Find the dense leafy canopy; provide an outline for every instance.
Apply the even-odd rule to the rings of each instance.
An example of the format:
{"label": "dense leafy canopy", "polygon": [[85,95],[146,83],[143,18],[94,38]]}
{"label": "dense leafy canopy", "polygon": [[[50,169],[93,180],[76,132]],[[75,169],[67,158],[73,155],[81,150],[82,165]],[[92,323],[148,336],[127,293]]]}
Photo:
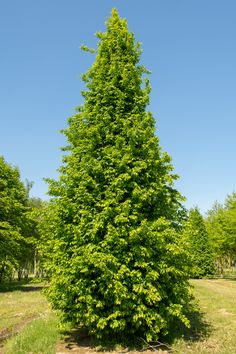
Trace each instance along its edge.
{"label": "dense leafy canopy", "polygon": [[78,325],[80,322],[99,337],[109,333],[123,335],[143,334],[147,339],[156,338],[160,331],[166,331],[172,318],[179,318],[187,324],[182,308],[188,296],[188,289],[184,263],[184,255],[177,232],[182,219],[181,195],[172,187],[176,176],[171,171],[170,157],[161,151],[158,138],[154,134],[154,120],[151,114],[146,112],[150,89],[148,80],[143,81],[143,74],[146,70],[139,62],[141,52],[139,44],[135,42],[133,34],[128,31],[127,22],[119,17],[117,11],[113,10],[111,18],[107,21],[107,32],[98,34],[99,40],[96,59],[93,65],[83,77],[87,88],[83,93],[85,103],[78,108],[78,113],[69,119],[69,127],[64,132],[68,139],[67,154],[64,158],[59,181],[50,181],[50,194],[55,196],[54,207],[55,213],[52,224],[54,239],[50,243],[52,257],[50,266],[52,278],[49,294],[54,306],[64,312],[64,317]]}

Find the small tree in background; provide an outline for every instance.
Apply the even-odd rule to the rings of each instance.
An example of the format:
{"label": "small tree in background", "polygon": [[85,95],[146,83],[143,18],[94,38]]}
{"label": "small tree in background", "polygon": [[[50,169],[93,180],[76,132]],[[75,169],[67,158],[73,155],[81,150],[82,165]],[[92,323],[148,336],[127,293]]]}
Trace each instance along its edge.
{"label": "small tree in background", "polygon": [[172,320],[178,318],[188,325],[184,312],[185,303],[188,299],[188,285],[184,261],[186,257],[177,232],[182,221],[183,209],[181,205],[182,197],[172,184],[178,176],[173,174],[169,156],[161,151],[158,139],[155,135],[154,118],[146,109],[149,102],[150,87],[148,80],[143,81],[143,74],[148,71],[139,62],[141,52],[139,43],[135,42],[133,34],[128,31],[126,20],[121,19],[116,10],[113,10],[105,33],[97,33],[99,40],[96,59],[93,65],[83,77],[87,89],[83,92],[84,104],[78,108],[78,113],[69,119],[69,126],[64,132],[68,139],[67,154],[64,158],[64,164],[60,169],[60,181],[50,181],[50,195],[55,196],[54,209],[53,237],[49,246],[51,254],[51,285],[49,291],[49,297],[55,308],[62,310],[65,319],[77,325],[82,324],[98,337],[117,334],[122,337],[137,335],[144,336],[149,340],[157,338],[160,332],[166,333]]}
{"label": "small tree in background", "polygon": [[198,208],[194,208],[189,211],[189,216],[187,221],[185,225],[184,233],[185,239],[188,245],[190,256],[190,275],[195,278],[200,278],[214,273],[214,255],[212,245],[210,241],[209,236],[207,232],[204,220]]}

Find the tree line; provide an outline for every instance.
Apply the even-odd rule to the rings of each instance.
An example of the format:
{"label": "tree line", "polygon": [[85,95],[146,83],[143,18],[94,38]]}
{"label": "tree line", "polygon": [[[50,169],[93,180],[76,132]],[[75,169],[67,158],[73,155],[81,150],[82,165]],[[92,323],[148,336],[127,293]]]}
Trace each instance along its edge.
{"label": "tree line", "polygon": [[22,277],[28,277],[29,273],[37,274],[37,252],[40,235],[37,227],[38,223],[35,211],[41,208],[43,204],[40,198],[29,197],[29,191],[33,184],[27,180],[25,184],[21,181],[19,169],[6,162],[3,156],[0,156],[0,282],[8,280],[16,275],[20,281]]}
{"label": "tree line", "polygon": [[0,281],[10,278],[15,270],[21,278],[23,272],[43,273],[51,280],[47,295],[54,308],[60,310],[63,319],[77,325],[83,324],[90,332],[100,338],[108,335],[144,337],[148,340],[154,340],[161,334],[167,334],[171,325],[178,320],[189,326],[186,309],[191,298],[188,281],[191,276],[197,278],[214,274],[216,270],[223,271],[225,259],[235,258],[235,244],[236,202],[235,193],[228,197],[223,206],[216,204],[204,219],[197,207],[187,212],[183,205],[184,199],[174,186],[178,176],[174,173],[170,156],[162,151],[155,129],[155,120],[148,110],[150,86],[147,76],[149,72],[140,62],[141,52],[140,45],[128,29],[127,21],[121,18],[115,8],[106,24],[106,32],[97,32],[98,42],[97,49],[93,50],[83,46],[85,50],[96,54],[95,62],[83,77],[85,89],[82,93],[85,102],[78,107],[76,113],[68,119],[68,128],[63,131],[68,140],[58,180],[48,180],[50,201],[44,202],[37,198],[29,198],[30,183],[24,185],[20,180],[19,170],[6,162],[2,156],[0,163]]}
{"label": "tree line", "polygon": [[[49,274],[50,264],[52,256],[52,249],[54,226],[56,222],[55,201],[43,201],[39,198],[28,196],[33,183],[21,182],[19,169],[11,165],[1,156],[0,161],[0,283],[17,276],[19,280],[29,274],[36,276]],[[189,259],[189,273],[191,277],[199,278],[216,274],[222,274],[228,271],[234,271],[236,260],[236,193],[227,196],[223,204],[216,202],[204,217],[197,206],[185,212],[185,216],[181,226],[182,241],[188,249]]]}
{"label": "tree line", "polygon": [[234,273],[236,265],[235,263],[236,257],[236,194],[234,191],[232,194],[227,196],[223,204],[215,202],[204,218],[197,207],[193,208],[188,212],[188,216],[184,226],[183,234],[187,241],[189,249],[192,268],[192,277],[201,277],[216,274],[221,275],[230,271]]}

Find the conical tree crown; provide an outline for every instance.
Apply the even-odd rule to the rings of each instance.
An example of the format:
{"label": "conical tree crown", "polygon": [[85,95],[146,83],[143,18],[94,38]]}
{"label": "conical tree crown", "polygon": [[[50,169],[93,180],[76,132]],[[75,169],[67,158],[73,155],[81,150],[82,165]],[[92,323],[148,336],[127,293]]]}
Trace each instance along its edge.
{"label": "conical tree crown", "polygon": [[63,310],[66,318],[77,323],[82,323],[98,336],[111,333],[126,334],[140,333],[150,339],[155,337],[161,330],[166,331],[172,318],[178,317],[185,321],[182,311],[183,299],[187,299],[186,275],[183,263],[184,255],[175,230],[181,221],[181,195],[172,187],[176,176],[172,174],[172,167],[169,156],[161,151],[158,139],[155,135],[154,118],[146,110],[149,100],[150,89],[148,80],[143,80],[143,74],[148,71],[139,64],[140,54],[140,45],[135,42],[133,34],[128,31],[127,22],[119,17],[117,11],[113,10],[111,18],[107,21],[107,32],[98,33],[99,40],[95,63],[83,77],[87,87],[83,93],[84,103],[75,115],[69,119],[69,127],[64,131],[68,140],[68,153],[64,158],[64,164],[60,170],[61,174],[58,182],[51,181],[50,188],[51,194],[58,197],[54,203],[56,214],[54,240],[51,267],[52,276],[50,297],[55,307]]}
{"label": "conical tree crown", "polygon": [[98,47],[96,62],[84,77],[90,91],[85,96],[87,105],[84,106],[91,111],[91,104],[93,107],[92,111],[95,115],[95,120],[100,120],[98,114],[105,114],[107,119],[124,114],[139,114],[143,112],[149,100],[149,89],[141,89],[142,80],[141,75],[147,70],[142,66],[138,65],[140,53],[139,43],[135,44],[134,38],[133,34],[129,33],[126,20],[120,19],[116,10],[113,9],[112,16],[107,23],[107,32],[98,34],[100,40]]}
{"label": "conical tree crown", "polygon": [[[170,173],[172,169],[169,156],[161,151],[158,139],[155,135],[155,122],[151,114],[145,111],[149,102],[149,95],[150,89],[148,80],[143,81],[142,74],[148,71],[143,66],[139,65],[140,47],[135,41],[133,34],[128,31],[126,20],[120,19],[116,10],[113,10],[111,18],[107,21],[107,32],[98,34],[99,40],[96,61],[84,76],[87,88],[83,93],[85,100],[84,104],[78,108],[79,112],[69,119],[69,128],[64,131],[70,144],[68,148],[73,153],[65,158],[66,166],[66,179],[71,178],[79,182],[80,190],[77,183],[69,186],[76,187],[76,195],[80,192],[85,195],[89,186],[89,196],[94,188],[93,202],[95,197],[104,200],[104,192],[109,189],[118,203],[123,202],[131,198],[134,202],[133,209],[150,217],[164,216],[172,222],[178,218],[181,196],[172,186],[174,180],[177,176]],[[81,180],[87,185],[82,190]],[[69,184],[65,182],[67,190]],[[96,187],[99,182],[99,191]],[[64,166],[61,171],[65,171]]]}

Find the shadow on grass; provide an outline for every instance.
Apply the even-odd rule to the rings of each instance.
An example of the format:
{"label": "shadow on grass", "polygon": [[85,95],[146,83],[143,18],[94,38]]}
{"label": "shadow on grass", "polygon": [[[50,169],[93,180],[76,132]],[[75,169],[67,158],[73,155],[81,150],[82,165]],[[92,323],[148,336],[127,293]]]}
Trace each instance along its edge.
{"label": "shadow on grass", "polygon": [[64,340],[64,349],[73,351],[78,350],[84,353],[94,350],[107,351],[117,350],[122,351],[124,348],[126,352],[134,350],[139,351],[151,350],[153,351],[162,350],[169,353],[171,353],[175,350],[171,347],[176,340],[181,339],[188,343],[202,341],[208,337],[211,333],[213,328],[204,318],[204,313],[193,307],[187,314],[188,319],[190,320],[191,326],[189,329],[180,322],[177,321],[170,326],[169,334],[165,336],[161,336],[157,341],[147,343],[142,337],[135,337],[131,339],[125,338],[121,338],[114,336],[111,338],[103,340],[99,340],[89,335],[88,331],[84,328],[80,328],[66,331],[63,332]]}
{"label": "shadow on grass", "polygon": [[111,352],[115,350],[121,352],[125,349],[125,353],[134,350],[142,350],[144,346],[140,338],[136,337],[132,339],[125,337],[120,337],[115,334],[111,337],[102,339],[98,339],[91,335],[89,333],[87,329],[83,327],[80,328],[73,329],[62,332],[63,340],[61,348],[59,348],[62,353],[64,348],[64,350],[71,350],[71,352],[78,350],[81,353],[87,353],[91,351],[107,351]]}
{"label": "shadow on grass", "polygon": [[226,275],[222,278],[220,278],[225,280],[228,281],[236,281],[236,275]]}
{"label": "shadow on grass", "polygon": [[92,349],[95,348],[94,338],[93,337],[89,335],[88,331],[84,328],[80,328],[76,329],[73,329],[65,331],[62,332],[64,338],[63,339],[64,345],[67,350],[73,350],[74,348],[78,346],[84,348],[88,348]]}
{"label": "shadow on grass", "polygon": [[210,336],[213,330],[212,324],[206,321],[204,312],[203,312],[196,306],[192,306],[186,314],[186,315],[190,322],[190,328],[188,328],[183,324],[179,321],[177,321],[171,325],[168,335],[162,338],[162,339],[171,346],[176,340],[181,339],[188,343],[200,342],[204,340]]}
{"label": "shadow on grass", "polygon": [[19,291],[26,292],[31,292],[38,291],[42,290],[45,286],[44,284],[40,283],[36,283],[29,278],[30,279],[24,279],[20,281],[14,280],[12,282],[4,283],[0,284],[0,293],[9,292]]}

